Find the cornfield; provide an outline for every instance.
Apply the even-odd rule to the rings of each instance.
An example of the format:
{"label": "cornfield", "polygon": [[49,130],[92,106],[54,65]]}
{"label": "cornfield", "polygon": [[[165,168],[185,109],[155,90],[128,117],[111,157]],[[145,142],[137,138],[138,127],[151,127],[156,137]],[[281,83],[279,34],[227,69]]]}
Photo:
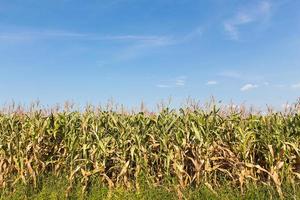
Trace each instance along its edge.
{"label": "cornfield", "polygon": [[214,105],[206,108],[195,106],[189,106],[177,110],[163,107],[158,113],[149,112],[142,108],[140,112],[132,112],[118,111],[111,109],[96,108],[89,106],[83,111],[78,111],[70,109],[26,109],[19,107],[7,110],[3,109],[0,114],[0,188],[11,188],[20,183],[37,187],[38,181],[46,175],[65,176],[68,181],[69,187],[66,191],[67,196],[77,181],[81,184],[83,193],[87,190],[92,179],[98,179],[106,186],[112,189],[118,187],[139,190],[141,179],[154,186],[162,185],[166,183],[175,184],[179,191],[187,187],[197,187],[204,184],[213,191],[225,182],[237,188],[242,192],[250,185],[268,185],[275,188],[281,199],[286,195],[282,192],[282,184],[289,184],[295,187],[299,184],[300,176],[300,107],[298,103],[284,112],[270,112],[263,114],[232,106],[226,108]]}

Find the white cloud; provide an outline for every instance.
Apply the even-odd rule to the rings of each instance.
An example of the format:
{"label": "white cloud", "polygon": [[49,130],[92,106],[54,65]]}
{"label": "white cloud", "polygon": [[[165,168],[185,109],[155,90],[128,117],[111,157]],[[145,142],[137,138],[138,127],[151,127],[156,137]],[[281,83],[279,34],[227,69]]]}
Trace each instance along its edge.
{"label": "white cloud", "polygon": [[163,47],[176,44],[177,41],[170,36],[160,35],[128,35],[124,34],[116,35],[103,35],[92,33],[72,32],[60,30],[45,30],[41,31],[31,30],[18,30],[2,32],[0,26],[0,42],[6,42],[13,43],[50,40],[58,40],[65,41],[67,40],[76,42],[77,41],[92,41],[99,42],[103,41],[112,42],[123,42],[126,44],[116,52],[113,53],[109,59],[109,62],[118,62],[130,60],[140,56],[148,53],[153,49],[160,47]]}
{"label": "white cloud", "polygon": [[57,39],[61,39],[84,40],[93,40],[106,41],[110,40],[114,41],[130,41],[148,43],[158,44],[162,45],[163,44],[170,43],[171,39],[171,38],[167,36],[147,35],[101,35],[93,33],[88,33],[72,32],[61,30],[44,30],[42,31],[30,31],[4,32],[0,33],[0,39],[13,40],[34,40]]}
{"label": "white cloud", "polygon": [[138,40],[133,43],[134,44],[129,45],[116,54],[113,60],[118,61],[126,61],[138,57],[147,53],[148,53],[149,50],[154,49],[159,47],[163,47],[171,45],[174,45],[174,42],[172,38],[170,37],[157,37],[156,39],[148,40]]}
{"label": "white cloud", "polygon": [[258,75],[247,72],[246,71],[242,73],[238,71],[232,70],[226,70],[219,73],[217,75],[228,79],[232,79],[241,80],[247,82],[265,82],[265,78],[263,74]]}
{"label": "white cloud", "polygon": [[113,41],[128,41],[139,42],[138,46],[160,46],[178,44],[182,43],[187,42],[201,36],[203,32],[202,27],[197,27],[193,30],[181,36],[175,37],[168,35],[155,35],[149,34],[151,35],[130,34],[110,35],[103,35],[95,33],[78,32],[74,32],[65,30],[53,30],[49,29],[41,30],[29,28],[17,29],[11,29],[8,27],[0,27],[0,40],[13,40],[17,41],[22,40],[35,40],[58,39],[86,40]]}
{"label": "white cloud", "polygon": [[300,83],[295,84],[291,85],[292,88],[295,89],[300,89]]}
{"label": "white cloud", "polygon": [[0,39],[5,40],[17,40],[15,41],[22,40],[39,40],[44,39],[63,38],[72,38],[83,39],[87,37],[87,35],[85,34],[80,33],[70,32],[59,30],[52,30],[38,31],[18,30],[16,31],[2,31],[0,34]]}
{"label": "white cloud", "polygon": [[270,83],[266,81],[262,84],[264,84],[264,86],[269,86],[270,84]]}
{"label": "white cloud", "polygon": [[183,38],[182,40],[183,42],[192,40],[198,37],[201,37],[203,33],[203,29],[202,27],[198,27],[192,31],[191,32],[186,34]]}
{"label": "white cloud", "polygon": [[149,35],[131,34],[109,35],[103,35],[95,33],[75,32],[64,30],[40,30],[28,28],[22,29],[13,29],[9,30],[9,27],[0,27],[0,39],[5,40],[30,40],[61,39],[84,40],[101,40],[105,41],[109,40],[116,41],[133,41],[146,43],[148,46],[151,42],[152,45],[162,45],[177,44],[189,41],[197,37],[201,36],[203,31],[202,27],[198,27],[183,36],[173,37],[169,35]]}
{"label": "white cloud", "polygon": [[239,38],[239,33],[236,27],[236,26],[231,23],[227,22],[224,22],[224,29],[229,35],[232,40],[238,40]]}
{"label": "white cloud", "polygon": [[285,88],[287,86],[284,84],[274,84],[274,87],[279,88]]}
{"label": "white cloud", "polygon": [[258,85],[252,84],[247,84],[245,85],[239,90],[244,91],[245,91],[253,89],[258,88]]}
{"label": "white cloud", "polygon": [[228,78],[241,79],[242,79],[243,75],[242,77],[242,74],[236,71],[226,70],[228,71],[224,71],[218,74],[220,76]]}
{"label": "white cloud", "polygon": [[265,0],[254,6],[249,6],[239,10],[232,18],[228,19],[223,22],[224,29],[232,40],[239,40],[240,38],[240,33],[239,28],[244,25],[255,22],[262,21],[270,16],[272,5],[270,1],[266,0]]}
{"label": "white cloud", "polygon": [[207,82],[206,85],[214,85],[218,84],[218,82],[213,80],[211,80]]}
{"label": "white cloud", "polygon": [[[160,47],[164,47],[174,45],[179,45],[185,43],[190,42],[202,36],[203,31],[202,27],[198,27],[184,35],[175,37],[176,36],[144,36],[134,35],[114,36],[106,37],[107,39],[120,40],[118,39],[125,40],[123,39],[131,40],[135,40],[139,41],[135,43],[134,44],[129,46],[122,51],[118,53],[118,54],[114,60],[122,61],[132,59],[141,55],[145,54],[150,50],[154,48]],[[183,83],[179,83],[179,85],[181,84]]]}
{"label": "white cloud", "polygon": [[156,87],[163,88],[175,88],[184,87],[186,85],[186,81],[187,77],[185,76],[181,76],[171,79],[163,81],[159,84],[156,85]]}
{"label": "white cloud", "polygon": [[260,2],[260,3],[258,7],[259,11],[263,14],[269,14],[271,11],[272,6],[270,1],[264,1]]}
{"label": "white cloud", "polygon": [[163,88],[168,88],[173,87],[169,85],[159,84],[157,85],[156,86],[156,87]]}
{"label": "white cloud", "polygon": [[185,85],[185,81],[183,80],[177,80],[176,83],[177,86],[184,86]]}
{"label": "white cloud", "polygon": [[182,77],[177,77],[175,84],[176,86],[181,87],[185,86],[186,82],[186,77],[184,76],[180,76]]}
{"label": "white cloud", "polygon": [[40,30],[28,28],[18,29],[12,29],[5,27],[0,27],[0,42],[25,42],[47,40],[57,40],[86,41],[99,41],[126,42],[126,44],[111,56],[110,62],[117,62],[129,60],[149,53],[151,50],[172,45],[177,45],[189,42],[201,36],[203,31],[201,27],[198,27],[184,35],[179,36],[165,35],[156,35],[148,34],[150,35],[130,34],[108,35],[103,35],[95,33],[77,32],[68,31],[64,30]]}

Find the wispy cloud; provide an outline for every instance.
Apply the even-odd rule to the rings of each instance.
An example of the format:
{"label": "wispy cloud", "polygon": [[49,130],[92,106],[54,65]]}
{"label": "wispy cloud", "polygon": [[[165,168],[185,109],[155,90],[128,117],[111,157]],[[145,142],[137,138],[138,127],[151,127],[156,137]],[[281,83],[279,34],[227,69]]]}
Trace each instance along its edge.
{"label": "wispy cloud", "polygon": [[95,33],[89,33],[75,32],[60,30],[44,30],[40,31],[34,30],[23,30],[3,31],[4,29],[0,27],[0,41],[5,42],[12,42],[16,43],[20,42],[43,41],[50,41],[54,40],[61,41],[72,41],[77,42],[88,41],[103,42],[101,41],[110,42],[119,42],[123,44],[119,51],[114,53],[111,58],[109,58],[112,62],[119,61],[124,61],[128,60],[133,59],[144,54],[148,53],[149,50],[160,47],[165,47],[171,45],[177,44],[178,40],[169,35],[147,35],[131,34],[109,35],[103,35]]}
{"label": "wispy cloud", "polygon": [[181,87],[185,86],[186,82],[186,76],[180,76],[182,77],[177,77],[175,85],[179,87]]}
{"label": "wispy cloud", "polygon": [[157,84],[156,87],[161,88],[168,88],[173,87],[171,85]]}
{"label": "wispy cloud", "polygon": [[238,26],[249,23],[253,21],[253,18],[250,16],[244,13],[239,13],[234,17],[235,18],[228,21],[224,22],[224,30],[229,34],[230,38],[234,40],[238,40],[239,38],[239,33]]}
{"label": "wispy cloud", "polygon": [[202,27],[198,27],[196,28],[182,37],[181,41],[184,42],[190,41],[196,39],[194,38],[198,38],[202,36],[204,31]]}
{"label": "wispy cloud", "polygon": [[202,27],[198,27],[182,36],[175,37],[168,35],[151,35],[129,34],[109,35],[105,35],[97,33],[93,33],[75,32],[64,30],[40,30],[29,28],[14,29],[8,32],[9,27],[0,27],[0,39],[15,40],[32,40],[61,39],[84,40],[97,40],[101,41],[101,40],[132,41],[138,41],[159,44],[164,43],[168,40],[168,44],[177,44],[191,40],[202,35],[203,31]]}
{"label": "wispy cloud", "polygon": [[259,87],[257,86],[259,85],[253,84],[249,84],[251,83],[245,85],[240,89],[242,92],[246,91],[251,90]]}
{"label": "wispy cloud", "polygon": [[0,41],[5,42],[12,42],[16,43],[21,42],[40,41],[57,40],[65,41],[70,40],[75,42],[78,41],[92,41],[99,42],[103,41],[110,42],[122,42],[123,46],[109,58],[110,62],[121,62],[137,58],[138,57],[149,54],[153,49],[171,46],[172,45],[178,45],[189,42],[202,36],[203,30],[201,27],[197,27],[193,30],[185,34],[180,36],[166,35],[159,35],[151,34],[147,35],[134,34],[104,35],[98,33],[94,33],[74,32],[66,30],[39,30],[31,28],[16,28],[8,30],[4,27],[0,27]]}
{"label": "wispy cloud", "polygon": [[[300,88],[300,83],[291,85],[290,86],[285,84],[275,83],[269,82],[269,80],[263,75],[259,75],[247,73],[242,73],[237,71],[233,71],[227,70],[229,71],[224,71],[218,74],[218,76],[225,78],[229,80],[233,80],[241,82],[250,82],[250,83],[246,84],[239,90],[244,91],[245,91],[253,89],[260,87],[269,88],[273,87],[274,88],[279,88],[281,89],[290,87],[295,89]],[[251,84],[251,81],[252,82],[256,82],[258,84]]]}
{"label": "wispy cloud", "polygon": [[0,33],[0,39],[5,40],[17,40],[15,41],[22,40],[35,40],[59,38],[72,38],[83,39],[88,36],[86,34],[70,32],[58,30],[54,30],[36,31],[24,31],[20,30],[12,31],[3,31],[3,29]]}
{"label": "wispy cloud", "polygon": [[158,48],[166,47],[172,45],[174,45],[174,40],[170,37],[158,37],[158,38],[151,40],[139,40],[134,43],[130,44],[122,49],[117,53],[113,59],[113,60],[120,61],[125,61],[133,59],[145,54],[149,53],[150,50]]}
{"label": "wispy cloud", "polygon": [[264,82],[263,83],[264,86],[269,86],[271,84],[267,81],[266,81]]}
{"label": "wispy cloud", "polygon": [[224,78],[231,79],[240,80],[248,82],[266,82],[265,76],[262,74],[254,74],[247,72],[243,72],[232,70],[226,70],[216,74],[219,76]]}
{"label": "wispy cloud", "polygon": [[218,84],[218,82],[213,80],[209,80],[211,81],[207,81],[206,84],[207,85],[214,85]]}
{"label": "wispy cloud", "polygon": [[[139,42],[129,46],[121,51],[114,60],[123,61],[133,59],[142,55],[146,54],[149,50],[160,47],[165,47],[183,44],[189,42],[190,42],[202,36],[204,30],[200,27],[196,28],[190,32],[184,35],[175,37],[170,35],[166,36],[149,36],[144,38],[144,37],[139,38],[138,35],[132,38],[139,39]],[[119,37],[112,37],[112,39],[117,39],[121,37]],[[132,37],[124,37],[128,39]]]}
{"label": "wispy cloud", "polygon": [[291,88],[296,89],[300,89],[300,83],[295,84],[291,85]]}
{"label": "wispy cloud", "polygon": [[186,81],[187,77],[185,76],[180,76],[173,79],[162,81],[164,83],[157,84],[156,87],[163,88],[175,88],[184,87],[186,85]]}
{"label": "wispy cloud", "polygon": [[161,44],[166,44],[166,40],[168,44],[179,44],[193,40],[193,39],[201,37],[203,33],[203,28],[199,26],[184,35],[179,36],[163,35],[151,35],[129,34],[109,35],[105,35],[97,33],[74,32],[66,30],[54,30],[52,29],[40,30],[32,28],[16,28],[12,29],[8,27],[0,27],[0,39],[5,40],[38,40],[57,39],[61,39],[84,40],[94,40],[105,41],[109,40],[116,41],[136,41],[148,43]]}
{"label": "wispy cloud", "polygon": [[224,71],[218,74],[218,75],[223,77],[230,78],[239,79],[243,77],[242,74],[236,71],[226,70],[228,71]]}
{"label": "wispy cloud", "polygon": [[282,89],[282,88],[286,88],[287,86],[284,84],[274,84],[274,87]]}
{"label": "wispy cloud", "polygon": [[72,32],[60,30],[45,30],[43,31],[29,31],[7,32],[0,32],[0,39],[9,40],[36,40],[59,39],[81,40],[110,41],[127,41],[144,42],[158,44],[164,43],[171,40],[170,37],[166,36],[146,35],[103,35],[92,33],[88,33]]}
{"label": "wispy cloud", "polygon": [[239,40],[240,38],[240,27],[244,25],[256,22],[263,21],[269,17],[272,9],[272,5],[270,1],[266,0],[265,0],[255,5],[251,5],[242,9],[241,9],[231,18],[224,21],[223,24],[225,32],[228,34],[230,39],[235,40]]}

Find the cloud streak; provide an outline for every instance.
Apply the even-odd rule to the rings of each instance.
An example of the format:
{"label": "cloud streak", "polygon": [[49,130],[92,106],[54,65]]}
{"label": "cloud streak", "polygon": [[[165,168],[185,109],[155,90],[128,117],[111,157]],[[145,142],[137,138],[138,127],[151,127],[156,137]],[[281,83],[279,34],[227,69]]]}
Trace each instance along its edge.
{"label": "cloud streak", "polygon": [[224,71],[218,74],[220,76],[228,78],[241,79],[243,77],[241,73],[234,71],[226,70],[228,71]]}
{"label": "cloud streak", "polygon": [[129,60],[137,57],[141,55],[141,54],[145,54],[148,50],[159,47],[165,47],[169,46],[178,45],[190,42],[197,38],[201,37],[203,33],[203,31],[201,27],[197,27],[197,28],[186,34],[180,37],[168,36],[150,36],[143,38],[145,37],[133,36],[135,37],[130,36],[124,37],[112,37],[112,39],[126,38],[129,39],[135,38],[136,39],[140,39],[140,42],[137,43],[129,46],[119,53],[119,54],[116,58],[116,60],[121,61]]}
{"label": "cloud streak", "polygon": [[231,40],[239,40],[240,38],[240,27],[252,23],[262,21],[268,18],[270,15],[272,9],[272,5],[270,1],[265,0],[254,6],[246,7],[248,8],[241,9],[231,18],[224,21],[223,24],[224,30],[228,35]]}
{"label": "cloud streak", "polygon": [[209,80],[211,81],[206,82],[206,85],[214,85],[218,84],[218,82],[213,80]]}
{"label": "cloud streak", "polygon": [[249,84],[244,85],[240,90],[243,92],[257,88],[258,88],[258,85],[252,84],[249,83]]}
{"label": "cloud streak", "polygon": [[224,78],[231,79],[240,80],[248,82],[266,82],[264,75],[251,74],[249,73],[243,72],[243,73],[238,71],[230,70],[226,70],[216,74],[219,76]]}
{"label": "cloud streak", "polygon": [[158,84],[157,83],[156,87],[161,88],[178,88],[185,87],[186,83],[186,81],[187,77],[185,76],[181,76],[177,77],[177,78],[165,81],[162,82],[164,83]]}
{"label": "cloud streak", "polygon": [[202,35],[203,31],[201,27],[196,28],[190,32],[180,37],[175,37],[168,35],[147,35],[131,34],[109,35],[104,35],[93,33],[89,33],[75,32],[63,30],[45,30],[23,29],[15,29],[12,31],[7,31],[8,27],[0,27],[0,39],[5,40],[42,40],[59,39],[82,40],[108,41],[136,41],[148,43],[163,44],[167,43],[170,44],[179,44],[185,42],[190,41]]}
{"label": "cloud streak", "polygon": [[63,30],[45,30],[23,29],[15,29],[11,31],[7,31],[5,27],[0,27],[0,41],[7,42],[12,42],[16,43],[20,42],[43,41],[59,40],[64,41],[70,40],[75,42],[78,41],[92,41],[99,42],[103,41],[108,42],[121,42],[125,44],[121,49],[112,56],[111,60],[119,62],[120,61],[127,61],[148,53],[154,48],[171,46],[172,45],[179,45],[185,43],[190,42],[197,38],[201,37],[203,31],[201,27],[198,27],[188,33],[184,35],[179,36],[165,35],[148,35],[130,34],[108,35],[104,35],[93,33],[89,33],[75,32]]}
{"label": "cloud streak", "polygon": [[175,85],[179,87],[181,87],[185,86],[186,82],[186,77],[184,76],[180,76],[182,77],[178,77],[176,80],[176,81]]}
{"label": "cloud streak", "polygon": [[291,85],[291,88],[296,89],[300,89],[300,83],[295,84]]}
{"label": "cloud streak", "polygon": [[85,33],[71,32],[59,30],[47,30],[45,31],[34,31],[12,32],[4,32],[0,33],[0,39],[5,40],[42,40],[59,39],[82,40],[108,41],[129,41],[142,42],[155,43],[157,44],[166,42],[171,40],[171,38],[167,36],[145,35],[102,35],[90,33]]}
{"label": "cloud streak", "polygon": [[156,87],[161,88],[169,88],[173,86],[161,84],[157,84]]}

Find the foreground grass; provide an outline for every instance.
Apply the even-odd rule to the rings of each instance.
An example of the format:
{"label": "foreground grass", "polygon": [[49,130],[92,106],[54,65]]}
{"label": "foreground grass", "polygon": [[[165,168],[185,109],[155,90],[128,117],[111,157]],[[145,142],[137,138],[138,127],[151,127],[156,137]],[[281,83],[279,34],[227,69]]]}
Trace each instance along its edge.
{"label": "foreground grass", "polygon": [[[196,188],[189,187],[179,191],[177,186],[170,186],[172,185],[155,187],[147,185],[142,185],[138,192],[134,189],[118,188],[110,189],[96,181],[92,183],[88,190],[83,193],[82,192],[80,183],[73,188],[66,198],[66,192],[68,189],[68,180],[61,178],[56,178],[52,177],[50,178],[46,178],[42,180],[37,188],[34,188],[28,185],[19,184],[12,190],[2,189],[0,193],[0,200],[61,200],[66,199],[71,200],[76,199],[97,200],[106,199],[121,200],[126,199],[131,200],[138,200],[142,199],[157,200],[166,199],[164,200],[187,199],[196,200],[200,199],[221,200],[237,200],[241,199],[245,200],[249,199],[258,199],[262,200],[267,199],[281,199],[274,187],[265,185],[249,185],[243,193],[236,187],[229,186],[225,183],[221,186],[217,188],[210,188],[205,185],[201,185]],[[284,198],[287,199],[300,199],[300,187],[299,185],[294,188],[290,186],[283,186]]]}

